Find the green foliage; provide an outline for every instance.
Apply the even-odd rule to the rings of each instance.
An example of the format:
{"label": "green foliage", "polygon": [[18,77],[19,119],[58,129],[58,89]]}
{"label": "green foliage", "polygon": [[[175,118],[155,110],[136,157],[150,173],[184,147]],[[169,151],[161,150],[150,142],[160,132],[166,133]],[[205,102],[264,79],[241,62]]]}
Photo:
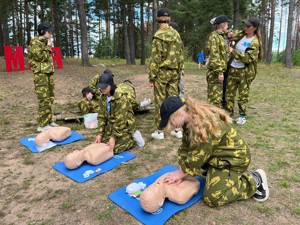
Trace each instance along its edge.
{"label": "green foliage", "polygon": [[297,51],[293,52],[292,57],[292,62],[294,66],[300,66],[300,50],[295,50]]}

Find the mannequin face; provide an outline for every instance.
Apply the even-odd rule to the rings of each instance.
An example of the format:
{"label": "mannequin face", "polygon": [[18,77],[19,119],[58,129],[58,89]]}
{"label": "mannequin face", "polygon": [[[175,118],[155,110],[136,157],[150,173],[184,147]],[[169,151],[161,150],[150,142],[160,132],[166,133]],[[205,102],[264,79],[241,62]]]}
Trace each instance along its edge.
{"label": "mannequin face", "polygon": [[76,150],[73,152],[68,154],[65,158],[64,162],[67,168],[70,169],[74,169],[80,166],[83,162],[83,160],[81,156],[82,155],[80,151]]}
{"label": "mannequin face", "polygon": [[151,185],[146,189],[143,191],[140,197],[140,203],[142,207],[146,212],[153,213],[159,210],[163,204],[166,196],[165,195],[164,185],[163,181],[157,181]]}

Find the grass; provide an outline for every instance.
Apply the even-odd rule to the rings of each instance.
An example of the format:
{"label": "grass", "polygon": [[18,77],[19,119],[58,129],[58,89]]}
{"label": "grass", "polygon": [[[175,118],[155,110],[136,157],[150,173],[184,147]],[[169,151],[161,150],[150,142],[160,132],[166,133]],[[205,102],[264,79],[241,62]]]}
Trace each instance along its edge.
{"label": "grass", "polygon": [[[166,164],[177,165],[177,150],[180,144],[180,140],[168,138],[163,141],[152,140],[150,134],[155,130],[153,111],[136,115],[137,127],[145,137],[146,145],[142,148],[137,148],[130,150],[136,154],[136,158],[85,183],[76,183],[55,171],[52,167],[55,162],[62,161],[67,153],[81,149],[93,142],[97,133],[96,129],[85,129],[83,124],[58,122],[86,136],[84,140],[67,145],[57,147],[41,153],[32,153],[17,142],[22,138],[36,133],[36,97],[33,90],[33,81],[31,71],[0,74],[0,140],[1,144],[0,153],[0,178],[1,182],[0,189],[1,194],[0,211],[1,224],[104,224],[109,225],[120,224],[138,224],[136,219],[109,200],[108,195],[113,191],[129,184],[135,179],[149,175]],[[248,144],[252,153],[252,159],[249,170],[261,168],[266,171],[270,190],[270,200],[261,204],[251,200],[236,202],[220,208],[209,208],[201,201],[170,218],[165,225],[202,224],[228,225],[233,224],[287,224],[292,225],[300,224],[300,186],[299,163],[300,159],[299,132],[300,123],[299,116],[299,107],[300,91],[299,87],[300,73],[299,69],[287,69],[278,64],[270,66],[259,64],[259,72],[251,87],[247,123],[243,126],[233,125]],[[80,59],[64,59],[64,70],[55,70],[55,92],[56,96],[54,111],[61,112],[63,116],[68,116],[77,111],[77,102],[81,97],[81,88],[88,85],[89,78],[109,67],[115,74],[116,84],[126,79],[131,79],[136,88],[138,101],[146,97],[153,99],[152,90],[148,85],[147,67],[139,65],[125,67],[123,59],[103,60],[91,59],[92,67],[80,67]],[[187,95],[206,102],[206,85],[205,70],[198,70],[195,62],[185,62],[185,85]],[[9,98],[3,93],[10,93]]]}

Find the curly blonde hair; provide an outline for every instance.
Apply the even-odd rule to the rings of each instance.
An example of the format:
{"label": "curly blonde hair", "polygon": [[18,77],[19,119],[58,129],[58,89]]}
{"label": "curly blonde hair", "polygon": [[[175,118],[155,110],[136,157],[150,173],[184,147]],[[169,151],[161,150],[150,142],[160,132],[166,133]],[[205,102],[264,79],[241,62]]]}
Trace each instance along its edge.
{"label": "curly blonde hair", "polygon": [[232,120],[228,114],[224,110],[212,105],[206,103],[202,103],[192,98],[187,98],[184,106],[179,109],[171,115],[169,120],[168,129],[172,126],[171,122],[173,118],[179,114],[184,110],[189,116],[190,120],[186,125],[189,130],[190,139],[199,142],[206,143],[208,142],[208,138],[212,137],[216,137],[220,136],[221,132],[220,123],[219,125],[220,120],[227,124],[232,123]]}

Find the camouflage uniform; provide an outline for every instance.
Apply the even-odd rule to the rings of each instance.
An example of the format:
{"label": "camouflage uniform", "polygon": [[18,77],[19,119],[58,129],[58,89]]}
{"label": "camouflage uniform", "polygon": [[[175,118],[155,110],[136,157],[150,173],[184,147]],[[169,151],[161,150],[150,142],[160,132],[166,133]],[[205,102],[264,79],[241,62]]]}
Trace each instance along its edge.
{"label": "camouflage uniform", "polygon": [[[135,120],[132,103],[133,101],[129,95],[133,96],[135,93],[133,86],[130,83],[126,82],[117,86],[116,90],[109,103],[107,103],[106,95],[102,94],[100,97],[100,110],[98,116],[98,128],[99,132],[102,137],[102,143],[107,143],[111,136],[115,137],[116,141],[114,151],[114,153],[119,153],[123,151],[127,150],[133,147],[135,143],[133,136],[133,134],[136,130],[135,125]],[[133,89],[129,90],[131,86]]]}
{"label": "camouflage uniform", "polygon": [[34,75],[34,82],[36,95],[39,102],[38,105],[39,118],[38,119],[39,126],[44,127],[52,122],[52,105],[54,101],[54,76],[53,78],[54,70],[51,46],[46,45],[48,41],[38,36],[33,38],[30,42],[28,54],[29,63],[33,71]]}
{"label": "camouflage uniform", "polygon": [[251,161],[250,151],[247,145],[241,137],[237,135],[236,130],[229,125],[220,121],[221,131],[221,135],[219,138],[213,137],[209,138],[207,143],[197,143],[194,141],[190,141],[188,131],[185,126],[184,128],[182,144],[178,152],[179,158],[179,164],[183,172],[188,175],[195,176],[201,175],[202,170],[203,168],[207,172],[205,188],[203,198],[207,205],[211,207],[223,205],[234,201],[247,199],[254,195],[256,188],[256,183],[253,177],[249,174],[244,173],[247,169]]}
{"label": "camouflage uniform", "polygon": [[93,77],[91,79],[89,83],[89,89],[90,87],[93,91],[93,92],[96,96],[97,99],[101,94],[101,92],[97,86],[97,84],[101,75],[102,74],[98,74]]}
{"label": "camouflage uniform", "polygon": [[179,33],[169,26],[166,30],[158,30],[155,34],[152,43],[152,49],[150,61],[149,66],[149,80],[154,86],[154,93],[155,115],[155,124],[157,128],[159,128],[160,118],[160,107],[164,99],[170,96],[179,96],[179,90],[180,72],[182,71],[184,62],[183,45]]}
{"label": "camouflage uniform", "polygon": [[[247,105],[248,105],[249,97],[250,85],[256,76],[257,72],[257,66],[259,50],[259,42],[257,37],[255,36],[250,45],[245,51],[245,53],[236,51],[233,50],[232,57],[246,64],[244,68],[237,68],[229,67],[229,73],[227,82],[226,93],[226,101],[227,103],[225,108],[231,116],[234,114],[234,101],[236,94],[237,89],[239,93],[238,101],[239,111],[240,115],[246,115]],[[235,33],[235,41],[237,42],[246,34],[242,31]]]}
{"label": "camouflage uniform", "polygon": [[225,38],[225,34],[217,31],[213,31],[210,35],[208,39],[207,45],[207,49],[209,53],[209,61],[207,65],[207,84],[208,82],[207,93],[208,103],[213,104],[220,108],[221,108],[222,104],[222,97],[223,83],[218,80],[219,74],[224,73],[227,68],[227,64],[229,57],[228,46]]}
{"label": "camouflage uniform", "polygon": [[90,113],[98,113],[100,108],[99,103],[99,101],[95,99],[89,100],[87,98],[83,98],[79,103],[78,101],[78,106],[83,116],[84,115]]}

